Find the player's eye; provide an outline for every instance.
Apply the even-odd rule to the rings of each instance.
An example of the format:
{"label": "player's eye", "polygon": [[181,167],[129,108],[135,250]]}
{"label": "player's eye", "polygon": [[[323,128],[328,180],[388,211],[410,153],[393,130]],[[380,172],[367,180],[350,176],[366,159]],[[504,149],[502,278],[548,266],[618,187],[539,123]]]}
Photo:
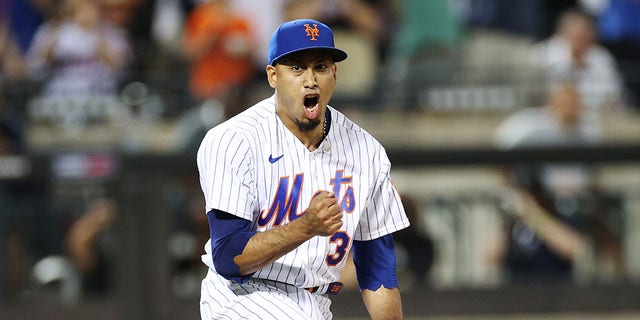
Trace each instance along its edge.
{"label": "player's eye", "polygon": [[333,65],[331,61],[326,60],[321,62],[320,62],[315,65],[315,70],[319,72],[325,72],[331,69],[332,65]]}
{"label": "player's eye", "polygon": [[293,65],[292,67],[291,65],[291,70],[294,71],[298,72],[302,70],[303,69],[302,66],[298,65]]}

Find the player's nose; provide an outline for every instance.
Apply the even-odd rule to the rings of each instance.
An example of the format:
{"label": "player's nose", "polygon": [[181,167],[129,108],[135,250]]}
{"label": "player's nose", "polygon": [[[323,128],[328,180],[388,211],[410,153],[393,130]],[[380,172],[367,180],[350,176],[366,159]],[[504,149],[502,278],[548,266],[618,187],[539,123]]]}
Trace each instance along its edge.
{"label": "player's nose", "polygon": [[317,84],[317,75],[314,69],[310,67],[308,68],[307,68],[303,74],[303,79],[305,87],[310,88],[314,88]]}

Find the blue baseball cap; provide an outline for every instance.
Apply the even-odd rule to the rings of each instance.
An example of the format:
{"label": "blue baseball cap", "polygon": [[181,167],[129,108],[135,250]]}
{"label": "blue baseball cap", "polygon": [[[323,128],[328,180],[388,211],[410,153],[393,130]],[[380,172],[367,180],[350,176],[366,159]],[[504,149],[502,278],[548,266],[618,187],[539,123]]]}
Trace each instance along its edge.
{"label": "blue baseball cap", "polygon": [[326,25],[320,22],[310,19],[298,19],[281,24],[276,30],[272,36],[269,44],[268,55],[268,61],[270,65],[274,65],[277,60],[288,54],[309,49],[322,49],[327,51],[333,58],[335,62],[344,61],[347,57],[347,53],[344,51],[335,47],[332,30]]}

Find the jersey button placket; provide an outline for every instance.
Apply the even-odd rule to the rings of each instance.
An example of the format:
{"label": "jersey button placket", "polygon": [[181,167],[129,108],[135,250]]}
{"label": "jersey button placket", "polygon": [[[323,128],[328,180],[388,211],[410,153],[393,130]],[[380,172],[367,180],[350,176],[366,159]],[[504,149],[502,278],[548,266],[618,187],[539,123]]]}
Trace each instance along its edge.
{"label": "jersey button placket", "polygon": [[315,185],[317,185],[317,171],[314,163],[315,163],[316,152],[311,152],[309,155],[309,159],[308,163],[311,176],[312,179],[314,184],[314,188],[315,190]]}
{"label": "jersey button placket", "polygon": [[321,184],[319,180],[318,171],[318,164],[317,166],[318,158],[318,154],[317,150],[315,151],[310,153],[309,162],[309,166],[312,179],[314,185],[313,186],[313,190],[318,190]]}

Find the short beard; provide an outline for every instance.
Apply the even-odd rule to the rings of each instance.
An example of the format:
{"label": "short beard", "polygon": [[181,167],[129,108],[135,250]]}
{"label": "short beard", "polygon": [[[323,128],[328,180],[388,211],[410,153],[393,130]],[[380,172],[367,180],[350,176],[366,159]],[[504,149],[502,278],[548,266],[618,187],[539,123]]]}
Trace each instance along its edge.
{"label": "short beard", "polygon": [[319,126],[320,124],[320,120],[318,119],[311,119],[306,122],[298,121],[296,122],[297,126],[300,132],[309,132],[313,130]]}

